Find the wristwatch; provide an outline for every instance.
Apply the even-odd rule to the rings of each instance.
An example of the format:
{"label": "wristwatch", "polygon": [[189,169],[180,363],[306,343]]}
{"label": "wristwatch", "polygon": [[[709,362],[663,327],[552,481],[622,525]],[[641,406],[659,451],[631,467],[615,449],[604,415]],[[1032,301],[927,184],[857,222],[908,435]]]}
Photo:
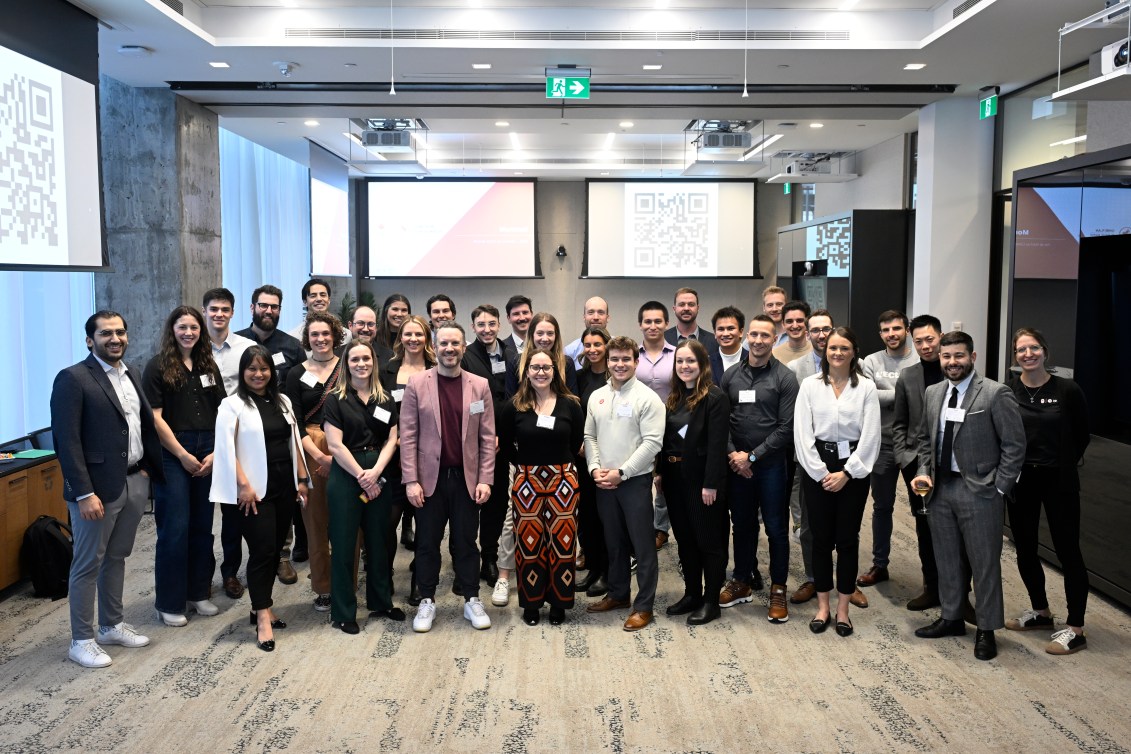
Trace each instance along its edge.
{"label": "wristwatch", "polygon": [[304,484],[309,485],[310,481],[309,477],[299,477],[297,481],[300,484]]}
{"label": "wristwatch", "polygon": [[623,469],[617,469],[618,473],[620,477],[621,481],[627,480],[627,476]]}
{"label": "wristwatch", "polygon": [[749,463],[753,464],[756,462],[757,458],[756,454],[752,451],[748,454],[748,459]]}

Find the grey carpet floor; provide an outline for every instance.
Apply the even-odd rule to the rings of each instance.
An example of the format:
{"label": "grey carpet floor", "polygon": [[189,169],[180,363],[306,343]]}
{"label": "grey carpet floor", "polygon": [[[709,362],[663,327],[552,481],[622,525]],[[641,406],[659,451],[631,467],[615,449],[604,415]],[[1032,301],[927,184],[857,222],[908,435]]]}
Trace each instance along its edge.
{"label": "grey carpet floor", "polygon": [[[450,594],[451,568],[445,563],[433,632],[414,635],[410,622],[367,621],[360,636],[343,635],[312,609],[305,564],[298,585],[275,587],[276,611],[291,625],[277,632],[278,649],[270,654],[255,649],[246,596],[234,602],[216,588],[219,617],[192,617],[187,628],[162,627],[153,612],[154,524],[151,516],[143,520],[126,579],[126,619],[153,640],[145,649],[108,648],[115,662],[105,670],[86,670],[67,660],[67,602],[35,599],[25,587],[0,603],[0,751],[401,752],[998,752],[1126,752],[1131,745],[1131,622],[1126,611],[1092,594],[1088,613],[1089,649],[1066,658],[1044,653],[1048,633],[998,632],[999,658],[989,663],[973,659],[973,637],[920,641],[911,632],[938,615],[909,613],[903,604],[919,590],[918,566],[911,518],[903,501],[897,508],[891,581],[866,591],[872,607],[852,612],[857,633],[848,638],[808,632],[816,602],[794,607],[784,626],[766,622],[766,593],[702,628],[662,614],[681,594],[674,543],[660,553],[661,571],[656,623],[635,635],[620,630],[625,613],[591,615],[574,608],[563,627],[524,625],[514,599],[508,608],[489,607],[493,628],[475,632],[462,617],[461,599]],[[1028,607],[1008,541],[1002,561],[1008,615]],[[1060,622],[1064,617],[1062,578],[1048,568],[1049,597]],[[396,587],[402,600],[408,590],[408,552],[398,553]],[[862,534],[862,561],[870,561],[869,511]],[[791,589],[800,575],[800,548],[792,546]],[[764,540],[759,556],[763,575],[768,561]]]}

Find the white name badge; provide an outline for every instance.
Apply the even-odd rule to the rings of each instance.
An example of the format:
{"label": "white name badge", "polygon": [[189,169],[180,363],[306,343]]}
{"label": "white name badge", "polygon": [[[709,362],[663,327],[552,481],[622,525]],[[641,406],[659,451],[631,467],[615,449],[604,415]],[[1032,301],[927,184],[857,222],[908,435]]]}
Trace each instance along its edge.
{"label": "white name badge", "polygon": [[688,425],[685,425],[679,429],[677,434],[682,438],[686,438],[686,434],[688,429]]}
{"label": "white name badge", "polygon": [[391,412],[379,406],[374,409],[373,414],[374,418],[383,423],[388,424],[391,417]]}
{"label": "white name badge", "polygon": [[275,352],[272,357],[273,363],[277,366],[282,366],[285,362],[285,355],[281,352]]}
{"label": "white name badge", "polygon": [[317,386],[318,380],[316,376],[312,372],[306,371],[300,379],[300,382],[312,388]]}
{"label": "white name badge", "polygon": [[506,363],[502,361],[492,361],[492,374],[498,374],[505,373],[506,369]]}
{"label": "white name badge", "polygon": [[616,415],[621,418],[632,418],[632,409],[631,405],[627,404],[621,404],[616,407]]}
{"label": "white name badge", "polygon": [[756,390],[752,389],[747,390],[739,390],[739,403],[756,403]]}
{"label": "white name badge", "polygon": [[484,413],[485,409],[484,400],[478,400],[471,403],[469,409],[471,415],[475,415]]}
{"label": "white name badge", "polygon": [[851,455],[850,444],[848,441],[840,441],[837,443],[838,457],[840,459],[847,459]]}
{"label": "white name badge", "polygon": [[208,388],[215,386],[215,382],[214,378],[210,375],[204,374],[206,375],[201,375],[200,380],[203,387]]}
{"label": "white name badge", "polygon": [[960,408],[947,408],[945,411],[945,420],[960,423],[964,422],[966,411]]}
{"label": "white name badge", "polygon": [[391,391],[395,402],[399,403],[402,402],[404,394],[404,389],[395,389]]}
{"label": "white name badge", "polygon": [[537,420],[537,427],[550,430],[554,429],[555,425],[555,417],[553,416],[538,415]]}

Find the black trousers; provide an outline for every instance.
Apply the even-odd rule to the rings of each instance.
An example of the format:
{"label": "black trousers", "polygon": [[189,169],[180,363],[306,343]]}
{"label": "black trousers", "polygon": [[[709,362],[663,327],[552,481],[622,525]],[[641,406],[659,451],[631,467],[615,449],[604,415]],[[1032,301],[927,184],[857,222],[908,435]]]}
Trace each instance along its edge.
{"label": "black trousers", "polygon": [[415,562],[415,574],[422,598],[434,599],[439,577],[441,563],[440,548],[445,529],[450,521],[449,550],[452,556],[455,575],[465,599],[479,596],[479,552],[476,545],[476,538],[479,526],[479,507],[470,496],[467,490],[462,467],[445,467],[440,470],[434,494],[425,498],[423,506],[416,510],[417,534],[417,546]]}
{"label": "black trousers", "polygon": [[223,507],[235,509],[240,518],[240,531],[248,547],[247,585],[253,611],[272,607],[272,589],[278,569],[280,552],[290,527],[296,503],[296,491],[294,483],[292,462],[288,460],[268,465],[268,478],[266,494],[256,505],[257,513],[245,515],[234,504]]}
{"label": "black trousers", "polygon": [[813,535],[813,575],[817,592],[830,592],[834,585],[833,551],[836,551],[835,586],[840,594],[850,595],[855,592],[859,563],[859,533],[869,490],[869,478],[850,479],[839,492],[831,493],[826,490],[803,470],[801,480],[806,501],[809,524]]}
{"label": "black trousers", "polygon": [[221,578],[225,579],[236,576],[242,564],[243,554],[243,513],[239,510],[237,505],[226,505],[219,505],[221,512],[221,541],[223,557],[220,567]]}
{"label": "black trousers", "polygon": [[597,508],[597,487],[591,476],[586,470],[585,459],[579,456],[574,460],[578,471],[579,493],[577,508],[578,528],[580,544],[584,549],[587,569],[591,574],[606,575],[608,571],[608,556],[603,527]]}
{"label": "black trousers", "polygon": [[510,500],[510,466],[497,456],[490,498],[480,507],[479,522],[479,545],[483,563],[495,563],[498,557],[499,541],[504,525]]}
{"label": "black trousers", "polygon": [[705,598],[716,603],[723,587],[728,559],[728,539],[730,520],[726,503],[720,500],[709,506],[702,503],[702,479],[685,477],[682,463],[665,463],[660,466],[664,495],[667,501],[669,517],[676,539],[678,555],[683,571],[686,595]]}

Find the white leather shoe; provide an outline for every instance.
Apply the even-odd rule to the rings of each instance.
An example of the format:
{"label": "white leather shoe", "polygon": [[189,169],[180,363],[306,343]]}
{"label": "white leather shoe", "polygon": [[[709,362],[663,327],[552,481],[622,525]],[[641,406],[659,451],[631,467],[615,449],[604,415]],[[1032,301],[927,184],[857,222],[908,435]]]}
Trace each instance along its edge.
{"label": "white leather shoe", "polygon": [[98,642],[102,644],[115,644],[131,648],[146,647],[150,642],[149,638],[136,632],[132,625],[123,622],[113,626],[103,626],[98,629]]}
{"label": "white leather shoe", "polygon": [[186,616],[182,614],[176,614],[157,611],[159,618],[166,626],[175,627],[182,627],[187,625],[188,621]]}
{"label": "white leather shoe", "polygon": [[216,616],[219,612],[219,608],[213,603],[207,599],[198,601],[188,601],[187,605],[199,615],[207,617]]}
{"label": "white leather shoe", "polygon": [[68,653],[68,658],[86,668],[100,668],[108,666],[112,663],[112,659],[94,639],[89,640],[72,640]]}

